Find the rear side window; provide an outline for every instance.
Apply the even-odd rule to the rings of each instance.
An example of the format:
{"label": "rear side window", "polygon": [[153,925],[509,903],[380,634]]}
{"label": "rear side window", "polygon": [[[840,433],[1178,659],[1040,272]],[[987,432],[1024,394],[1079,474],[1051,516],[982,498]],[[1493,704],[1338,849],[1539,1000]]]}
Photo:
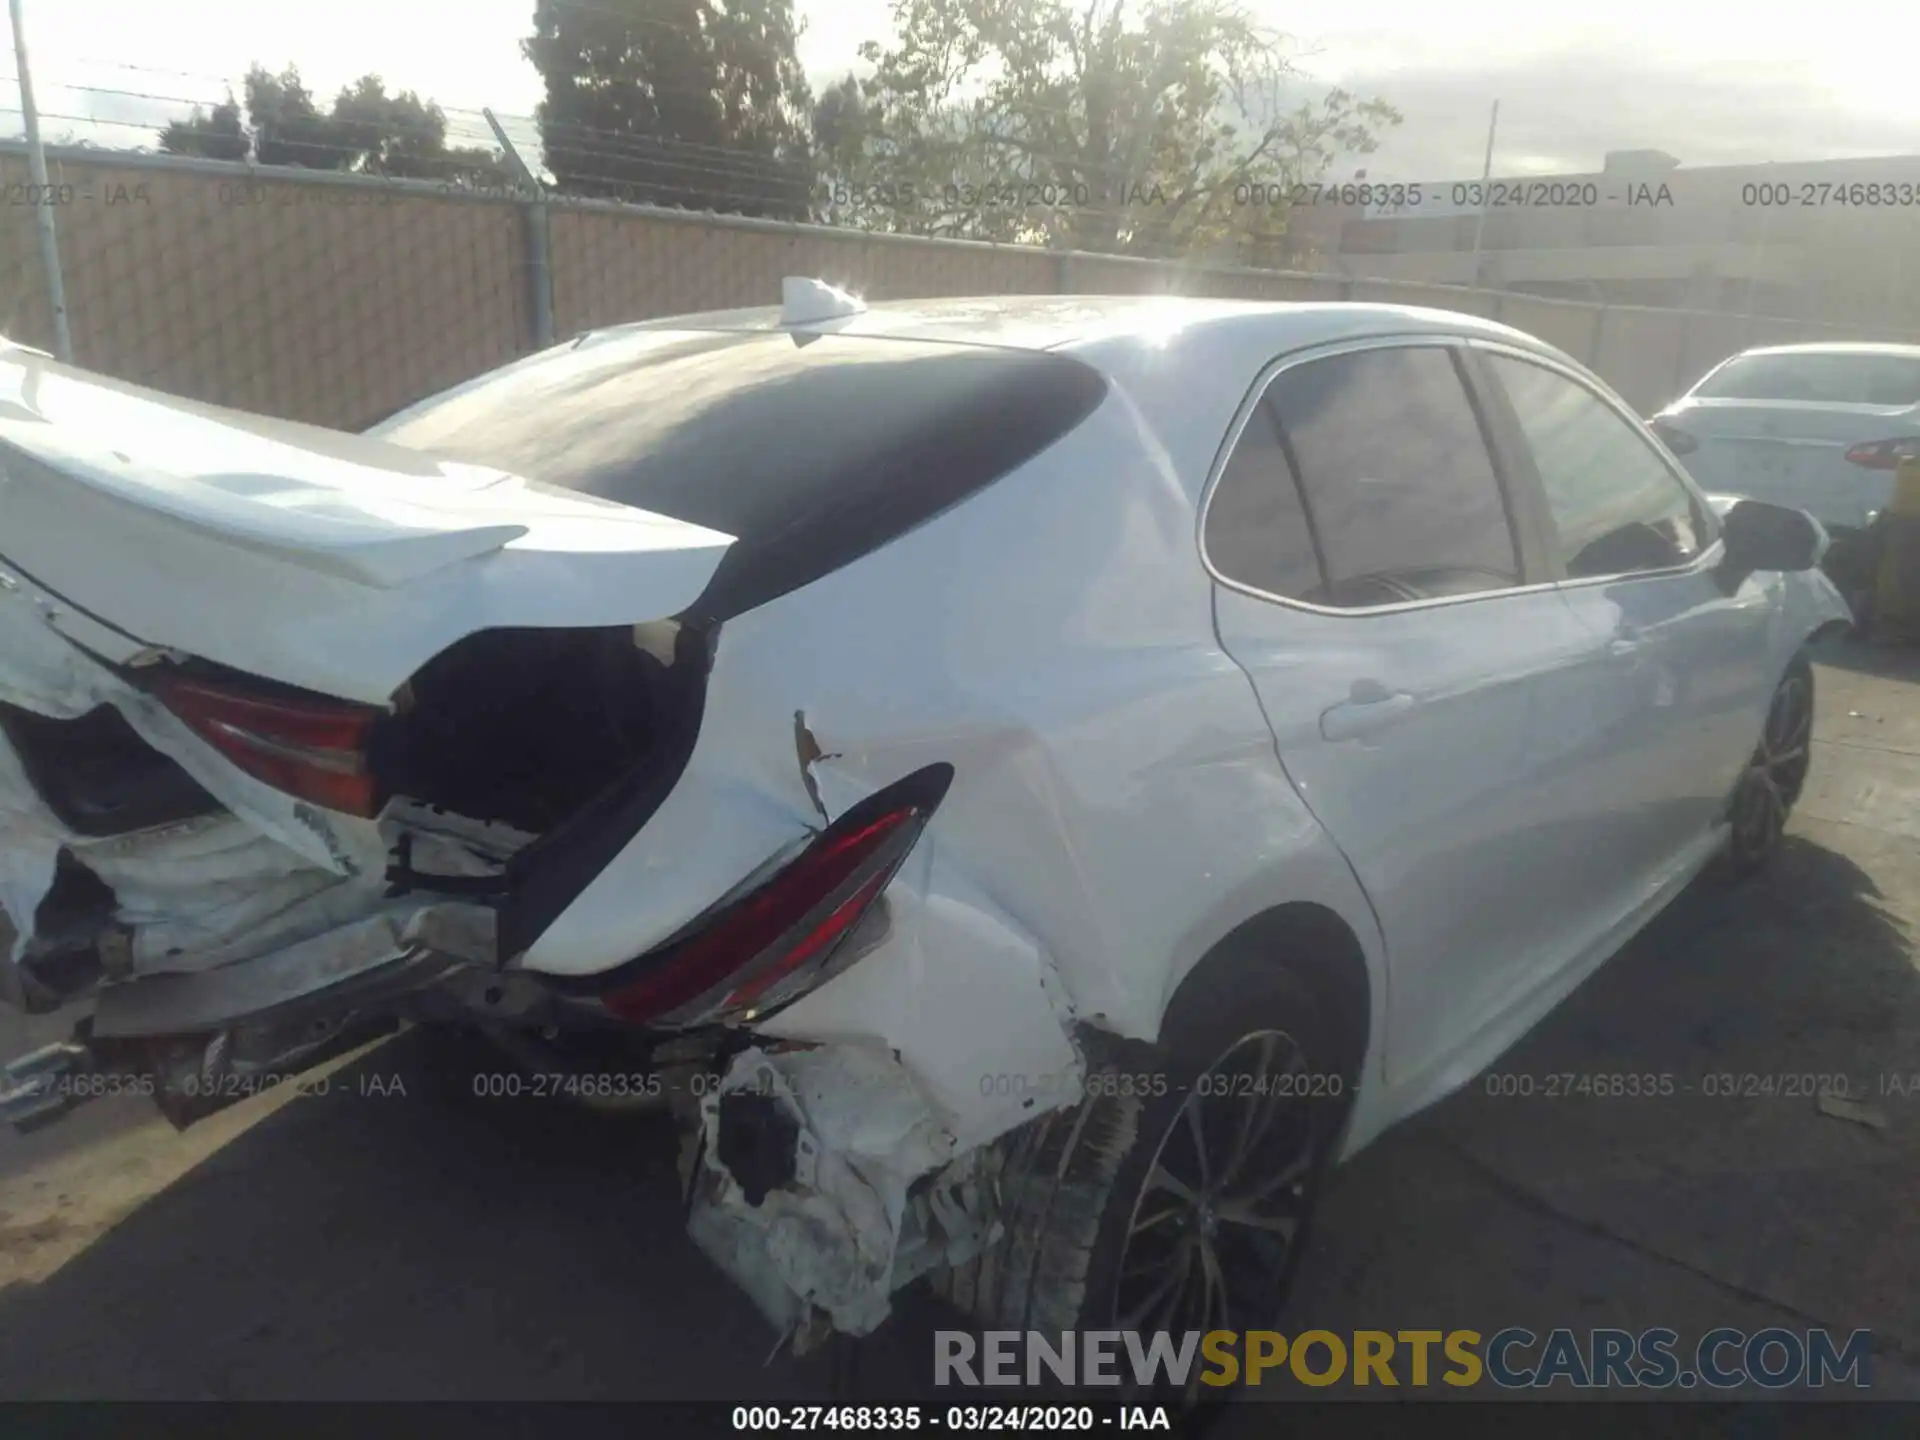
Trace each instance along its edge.
{"label": "rear side window", "polygon": [[1796,353],[1740,355],[1712,373],[1695,388],[1692,395],[1704,398],[1900,406],[1920,404],[1920,357],[1900,355]]}
{"label": "rear side window", "polygon": [[424,402],[371,429],[372,436],[719,530],[738,537],[697,609],[718,619],[741,613],[845,565],[992,483],[1071,431],[1095,409],[1106,392],[1101,376],[1075,359],[1049,353],[908,340],[769,331],[706,332],[642,329],[588,337],[584,343],[505,368],[469,388]]}
{"label": "rear side window", "polygon": [[1302,599],[1317,596],[1323,581],[1306,514],[1271,412],[1264,402],[1254,408],[1217,483],[1207,511],[1205,533],[1208,557],[1223,576],[1272,595]]}
{"label": "rear side window", "polygon": [[1325,567],[1322,590],[1310,598],[1345,609],[1509,588],[1520,583],[1520,564],[1503,492],[1481,427],[1452,354],[1442,346],[1365,350],[1318,360],[1283,371],[1267,392],[1293,460]]}

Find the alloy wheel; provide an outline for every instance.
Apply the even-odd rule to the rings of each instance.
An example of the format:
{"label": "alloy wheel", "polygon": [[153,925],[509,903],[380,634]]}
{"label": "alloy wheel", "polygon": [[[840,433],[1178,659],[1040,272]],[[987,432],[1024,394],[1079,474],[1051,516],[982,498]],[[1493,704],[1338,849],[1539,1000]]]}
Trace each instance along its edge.
{"label": "alloy wheel", "polygon": [[1185,1332],[1265,1325],[1272,1317],[1309,1208],[1309,1190],[1317,1160],[1316,1127],[1306,1053],[1286,1031],[1264,1030],[1245,1035],[1195,1078],[1156,1149],[1130,1216],[1114,1296],[1114,1322],[1119,1330]]}
{"label": "alloy wheel", "polygon": [[1754,858],[1765,854],[1778,843],[1790,810],[1798,799],[1808,773],[1812,719],[1811,681],[1805,674],[1790,674],[1775,692],[1760,741],[1739,786],[1731,819],[1735,842],[1742,854]]}

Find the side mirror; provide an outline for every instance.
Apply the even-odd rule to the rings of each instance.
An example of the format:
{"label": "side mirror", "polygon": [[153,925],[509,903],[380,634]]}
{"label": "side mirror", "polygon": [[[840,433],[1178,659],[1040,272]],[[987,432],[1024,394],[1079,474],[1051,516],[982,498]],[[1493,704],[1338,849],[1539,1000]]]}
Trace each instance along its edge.
{"label": "side mirror", "polygon": [[1825,535],[1813,518],[1800,509],[1752,500],[1740,500],[1726,512],[1721,523],[1728,567],[1742,576],[1756,572],[1793,572],[1813,569],[1820,561]]}

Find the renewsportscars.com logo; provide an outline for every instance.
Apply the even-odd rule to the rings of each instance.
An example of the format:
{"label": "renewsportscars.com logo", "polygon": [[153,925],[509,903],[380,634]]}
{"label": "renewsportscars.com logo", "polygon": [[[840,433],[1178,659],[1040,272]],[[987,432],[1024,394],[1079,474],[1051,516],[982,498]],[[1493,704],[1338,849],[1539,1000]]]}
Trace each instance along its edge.
{"label": "renewsportscars.com logo", "polygon": [[1193,1378],[1211,1387],[1279,1385],[1419,1388],[1432,1386],[1540,1389],[1563,1385],[1576,1389],[1710,1388],[1870,1387],[1871,1332],[1857,1329],[1841,1340],[1825,1329],[1715,1329],[1688,1346],[1676,1330],[1554,1329],[1544,1335],[1511,1326],[1487,1336],[1473,1330],[1305,1331],[1291,1337],[1276,1331],[1130,1332],[937,1331],[934,1337],[936,1386],[1013,1387],[1058,1383],[1076,1386],[1187,1387]]}

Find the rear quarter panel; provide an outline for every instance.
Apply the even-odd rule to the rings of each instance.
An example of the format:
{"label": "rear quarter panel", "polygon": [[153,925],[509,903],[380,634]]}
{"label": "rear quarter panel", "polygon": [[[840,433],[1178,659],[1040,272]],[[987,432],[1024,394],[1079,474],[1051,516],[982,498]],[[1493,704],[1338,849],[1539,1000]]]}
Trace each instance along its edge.
{"label": "rear quarter panel", "polygon": [[[1213,945],[1252,914],[1284,901],[1315,900],[1345,918],[1370,958],[1376,1007],[1385,993],[1376,933],[1357,883],[1288,785],[1247,679],[1215,642],[1211,583],[1196,554],[1193,477],[1186,477],[1119,387],[1079,429],[997,484],[860,561],[726,624],[717,649],[702,732],[684,778],[644,831],[527,952],[528,968],[586,974],[624,962],[696,915],[747,872],[860,797],[929,763],[951,762],[957,779],[916,852],[888,892],[892,929],[878,949],[759,1029],[786,1038],[880,1044],[898,1051],[964,1146],[1078,1094],[1071,1022],[1080,1019],[1127,1037],[1153,1038],[1173,988]],[[806,764],[795,736],[803,728],[820,757]]]}

